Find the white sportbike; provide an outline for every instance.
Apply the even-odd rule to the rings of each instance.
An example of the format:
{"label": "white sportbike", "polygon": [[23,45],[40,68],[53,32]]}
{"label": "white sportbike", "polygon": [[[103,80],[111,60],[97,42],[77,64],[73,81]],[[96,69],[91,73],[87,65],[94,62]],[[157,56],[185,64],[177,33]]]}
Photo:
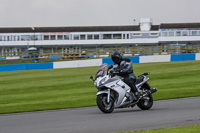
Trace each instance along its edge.
{"label": "white sportbike", "polygon": [[157,91],[156,87],[151,89],[148,83],[147,82],[150,78],[146,76],[150,74],[149,73],[145,73],[139,76],[138,77],[135,84],[136,87],[139,95],[137,99],[135,100],[129,98],[130,95],[134,97],[136,96],[131,92],[131,88],[125,83],[123,81],[123,77],[119,76],[112,77],[109,73],[107,64],[102,64],[96,74],[95,79],[91,76],[90,77],[94,82],[95,87],[98,89],[96,101],[99,108],[102,112],[107,113],[111,113],[116,108],[121,108],[134,107],[136,104],[140,109],[145,110],[147,110],[151,108],[153,104],[153,100],[152,93],[156,92]]}

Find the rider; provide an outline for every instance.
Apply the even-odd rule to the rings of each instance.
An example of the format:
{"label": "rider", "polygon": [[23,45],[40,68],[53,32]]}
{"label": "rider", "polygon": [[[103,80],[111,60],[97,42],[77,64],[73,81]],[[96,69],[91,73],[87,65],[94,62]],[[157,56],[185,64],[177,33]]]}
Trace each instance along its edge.
{"label": "rider", "polygon": [[136,80],[136,77],[134,73],[133,72],[132,61],[130,59],[126,58],[122,58],[122,56],[120,52],[118,51],[114,51],[116,52],[112,53],[111,57],[113,62],[114,62],[114,65],[109,66],[109,69],[113,68],[112,69],[110,72],[111,73],[111,77],[116,76],[114,75],[121,76],[125,79],[123,81],[130,87],[133,95],[131,96],[130,94],[126,94],[129,99],[132,100],[137,100],[137,98],[139,94],[137,91],[135,84]]}

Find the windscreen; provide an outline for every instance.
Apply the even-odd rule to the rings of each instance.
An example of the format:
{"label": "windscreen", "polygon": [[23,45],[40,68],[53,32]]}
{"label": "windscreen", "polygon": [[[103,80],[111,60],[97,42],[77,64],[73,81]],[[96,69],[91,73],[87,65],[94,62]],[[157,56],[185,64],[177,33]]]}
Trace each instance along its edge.
{"label": "windscreen", "polygon": [[105,63],[101,65],[98,70],[95,77],[95,81],[98,77],[102,77],[108,74],[108,68],[107,63]]}

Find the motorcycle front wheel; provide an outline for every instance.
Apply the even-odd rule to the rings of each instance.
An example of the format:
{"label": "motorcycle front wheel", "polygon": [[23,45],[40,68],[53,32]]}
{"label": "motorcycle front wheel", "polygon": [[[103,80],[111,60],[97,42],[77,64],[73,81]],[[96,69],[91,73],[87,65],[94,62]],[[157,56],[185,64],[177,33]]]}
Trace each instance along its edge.
{"label": "motorcycle front wheel", "polygon": [[102,95],[98,95],[96,99],[97,105],[100,110],[104,113],[112,113],[114,109],[114,100],[111,96],[110,98],[110,102],[108,104],[107,99],[107,95],[105,94],[100,94]]}

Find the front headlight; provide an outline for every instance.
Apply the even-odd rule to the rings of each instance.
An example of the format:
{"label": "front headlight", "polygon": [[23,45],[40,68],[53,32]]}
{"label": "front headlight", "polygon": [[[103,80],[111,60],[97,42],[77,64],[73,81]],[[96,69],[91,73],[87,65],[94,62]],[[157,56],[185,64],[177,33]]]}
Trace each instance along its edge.
{"label": "front headlight", "polygon": [[106,77],[104,78],[99,82],[99,86],[103,85],[105,83],[106,79]]}

